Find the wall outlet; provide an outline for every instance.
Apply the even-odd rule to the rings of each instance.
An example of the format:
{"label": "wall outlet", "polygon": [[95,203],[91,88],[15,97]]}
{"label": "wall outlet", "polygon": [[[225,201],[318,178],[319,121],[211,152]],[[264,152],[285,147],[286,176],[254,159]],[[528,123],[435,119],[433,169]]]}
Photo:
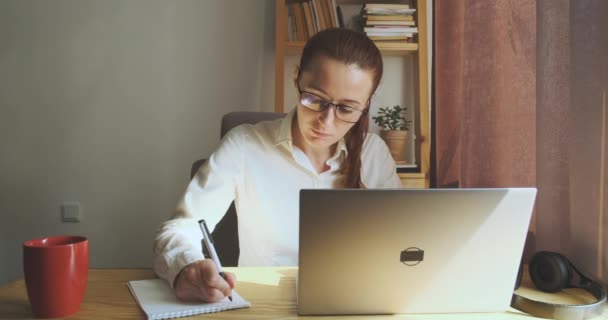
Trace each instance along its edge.
{"label": "wall outlet", "polygon": [[61,217],[63,222],[80,222],[81,220],[81,207],[79,202],[63,202],[61,205]]}

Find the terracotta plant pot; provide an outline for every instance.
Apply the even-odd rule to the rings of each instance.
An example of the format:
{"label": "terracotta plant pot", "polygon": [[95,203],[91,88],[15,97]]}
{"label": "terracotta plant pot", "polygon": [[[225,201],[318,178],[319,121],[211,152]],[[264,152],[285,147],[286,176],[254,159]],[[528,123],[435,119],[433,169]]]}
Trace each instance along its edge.
{"label": "terracotta plant pot", "polygon": [[380,131],[380,135],[387,145],[392,156],[395,161],[405,161],[405,149],[406,145],[407,131],[399,130],[384,130]]}

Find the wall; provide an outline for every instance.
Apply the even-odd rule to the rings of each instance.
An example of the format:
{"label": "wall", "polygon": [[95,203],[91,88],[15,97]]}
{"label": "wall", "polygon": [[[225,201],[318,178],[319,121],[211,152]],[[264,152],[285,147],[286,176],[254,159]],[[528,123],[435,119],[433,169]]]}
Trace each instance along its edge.
{"label": "wall", "polygon": [[[0,285],[21,276],[21,243],[28,238],[61,234],[82,234],[91,240],[91,267],[151,267],[152,243],[156,227],[170,215],[179,195],[186,186],[192,161],[209,155],[218,143],[221,114],[236,110],[272,110],[272,60],[274,28],[274,1],[160,1],[80,0],[32,1],[9,0],[0,2],[0,188]],[[84,219],[79,223],[61,223],[59,207],[61,201],[80,201]]]}

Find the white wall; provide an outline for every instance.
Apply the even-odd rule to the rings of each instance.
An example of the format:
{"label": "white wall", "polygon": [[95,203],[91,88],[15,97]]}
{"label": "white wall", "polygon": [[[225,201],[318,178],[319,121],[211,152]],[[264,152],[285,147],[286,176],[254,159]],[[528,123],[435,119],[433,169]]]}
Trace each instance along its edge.
{"label": "white wall", "polygon": [[[0,284],[21,276],[21,242],[29,238],[61,234],[81,234],[91,239],[91,267],[151,267],[152,243],[156,227],[170,216],[178,197],[186,186],[192,161],[209,155],[218,142],[220,116],[233,110],[272,110],[273,91],[274,1],[230,1],[72,0],[40,1],[4,0],[0,2],[0,216]],[[59,204],[66,200],[82,203],[83,222],[69,224],[60,222]]]}

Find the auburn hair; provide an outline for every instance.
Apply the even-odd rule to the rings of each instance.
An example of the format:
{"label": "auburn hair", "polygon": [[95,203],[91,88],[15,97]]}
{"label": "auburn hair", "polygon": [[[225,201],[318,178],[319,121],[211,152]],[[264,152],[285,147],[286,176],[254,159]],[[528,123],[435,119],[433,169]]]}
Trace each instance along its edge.
{"label": "auburn hair", "polygon": [[341,173],[345,176],[344,188],[364,188],[361,177],[361,158],[362,148],[369,126],[369,110],[371,97],[378,87],[383,74],[383,63],[381,54],[374,42],[361,32],[343,28],[330,28],[317,33],[307,41],[302,53],[298,70],[298,75],[296,81],[299,81],[303,71],[307,71],[313,64],[316,59],[322,56],[341,62],[347,65],[356,65],[359,69],[373,72],[373,84],[364,113],[359,120],[347,133],[344,138],[348,152],[341,169]]}

